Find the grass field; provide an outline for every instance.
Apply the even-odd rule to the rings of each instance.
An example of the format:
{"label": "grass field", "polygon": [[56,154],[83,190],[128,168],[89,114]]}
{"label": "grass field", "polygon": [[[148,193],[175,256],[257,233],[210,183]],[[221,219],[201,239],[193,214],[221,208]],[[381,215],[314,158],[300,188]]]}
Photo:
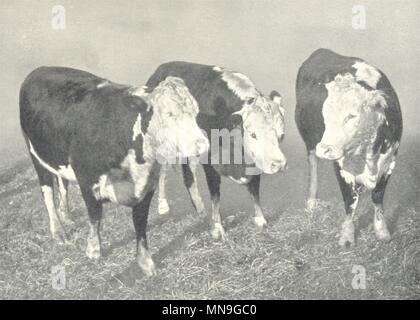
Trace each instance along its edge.
{"label": "grass field", "polygon": [[[0,174],[0,298],[7,299],[61,299],[66,298],[79,299],[262,299],[420,299],[420,266],[419,147],[417,138],[404,137],[397,166],[387,191],[385,206],[385,213],[393,239],[386,244],[376,241],[372,228],[373,210],[367,193],[360,203],[357,218],[357,243],[354,248],[344,249],[338,246],[338,236],[344,213],[341,197],[330,163],[321,163],[320,197],[325,201],[321,209],[312,214],[304,212],[307,176],[307,167],[303,147],[296,147],[294,141],[286,141],[284,149],[289,161],[289,170],[281,174],[262,177],[262,201],[270,227],[258,234],[252,222],[253,206],[246,189],[226,179],[223,180],[221,209],[227,236],[226,242],[216,242],[211,239],[205,218],[195,215],[182,182],[180,169],[169,174],[168,195],[172,209],[170,214],[162,216],[157,215],[156,198],[152,204],[149,222],[149,238],[150,248],[158,268],[158,276],[151,278],[144,277],[134,262],[135,249],[134,232],[130,211],[126,208],[109,205],[105,209],[102,231],[104,257],[97,262],[89,260],[85,255],[87,228],[87,215],[77,185],[70,186],[70,205],[74,223],[71,242],[61,247],[53,243],[49,234],[48,219],[34,171],[28,159],[23,159]],[[67,288],[60,290],[52,287],[52,266],[64,266]],[[352,281],[355,274],[351,271],[356,264],[366,269],[366,289],[353,289]],[[209,210],[208,193],[200,168],[199,180],[201,190]]]}

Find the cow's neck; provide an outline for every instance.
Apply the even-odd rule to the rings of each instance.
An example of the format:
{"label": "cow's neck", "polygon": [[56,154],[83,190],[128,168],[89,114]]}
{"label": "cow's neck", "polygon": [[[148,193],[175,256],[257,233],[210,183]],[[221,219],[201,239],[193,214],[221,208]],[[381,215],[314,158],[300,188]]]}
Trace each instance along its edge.
{"label": "cow's neck", "polygon": [[153,115],[149,123],[147,130],[142,137],[144,138],[143,145],[143,157],[146,163],[154,164],[157,160],[157,151],[159,144],[156,137],[157,137],[161,128],[158,120],[156,115]]}

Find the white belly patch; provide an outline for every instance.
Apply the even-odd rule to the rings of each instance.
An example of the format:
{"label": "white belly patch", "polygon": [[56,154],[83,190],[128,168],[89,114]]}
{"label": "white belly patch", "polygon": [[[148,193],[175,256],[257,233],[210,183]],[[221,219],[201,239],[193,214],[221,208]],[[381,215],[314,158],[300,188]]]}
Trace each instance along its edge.
{"label": "white belly patch", "polygon": [[231,176],[229,176],[230,179],[239,184],[245,184],[249,182],[249,179],[248,179],[244,177],[239,178],[241,179],[236,179]]}

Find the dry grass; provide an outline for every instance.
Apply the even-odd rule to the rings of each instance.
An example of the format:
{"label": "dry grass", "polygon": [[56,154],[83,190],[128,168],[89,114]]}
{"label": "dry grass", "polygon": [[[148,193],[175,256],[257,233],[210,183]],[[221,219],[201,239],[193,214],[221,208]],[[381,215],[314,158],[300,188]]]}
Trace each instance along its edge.
{"label": "dry grass", "polygon": [[[417,193],[410,199],[407,190],[418,190],[417,167],[409,164],[399,171],[401,182],[395,183],[393,189],[408,188],[395,196],[402,204],[393,200],[387,215],[394,238],[388,243],[379,243],[375,238],[371,227],[372,211],[367,201],[362,202],[357,224],[359,232],[356,247],[349,249],[339,248],[337,236],[343,216],[341,199],[335,193],[320,211],[310,215],[303,210],[303,195],[296,196],[297,190],[290,187],[292,179],[301,179],[293,171],[268,183],[263,190],[269,226],[263,233],[257,233],[250,218],[251,204],[249,200],[229,199],[222,203],[222,211],[233,214],[223,219],[228,238],[224,243],[212,241],[207,231],[207,224],[202,217],[196,217],[183,188],[171,188],[170,198],[173,212],[166,216],[158,216],[155,202],[152,203],[149,227],[149,240],[154,258],[158,266],[158,277],[144,278],[134,263],[135,241],[130,211],[122,207],[108,206],[105,214],[102,233],[104,256],[98,263],[88,260],[84,254],[87,232],[85,209],[76,185],[71,186],[72,215],[75,222],[71,242],[61,247],[53,243],[49,234],[48,221],[33,170],[27,161],[11,178],[6,179],[0,188],[0,297],[6,299],[61,299],[65,298],[98,299],[330,299],[420,299],[420,220]],[[53,290],[51,278],[51,266],[60,265],[65,267],[67,283],[65,290]],[[354,290],[351,285],[354,265],[366,267],[366,289]],[[277,185],[289,180],[289,187],[271,192],[270,184]],[[182,182],[178,171],[170,176],[173,186]],[[247,199],[246,191],[239,189],[238,196]],[[235,205],[243,201],[245,210]],[[207,199],[207,192],[202,185],[203,194]]]}

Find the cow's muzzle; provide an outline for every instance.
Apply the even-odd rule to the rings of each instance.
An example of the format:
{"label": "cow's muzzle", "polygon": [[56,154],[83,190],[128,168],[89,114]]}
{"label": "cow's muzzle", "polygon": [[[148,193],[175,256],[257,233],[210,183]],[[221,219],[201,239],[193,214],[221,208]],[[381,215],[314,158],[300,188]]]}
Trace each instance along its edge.
{"label": "cow's muzzle", "polygon": [[318,143],[316,147],[316,156],[323,159],[332,160],[336,160],[340,159],[343,155],[343,151],[331,145],[326,144],[322,143]]}

